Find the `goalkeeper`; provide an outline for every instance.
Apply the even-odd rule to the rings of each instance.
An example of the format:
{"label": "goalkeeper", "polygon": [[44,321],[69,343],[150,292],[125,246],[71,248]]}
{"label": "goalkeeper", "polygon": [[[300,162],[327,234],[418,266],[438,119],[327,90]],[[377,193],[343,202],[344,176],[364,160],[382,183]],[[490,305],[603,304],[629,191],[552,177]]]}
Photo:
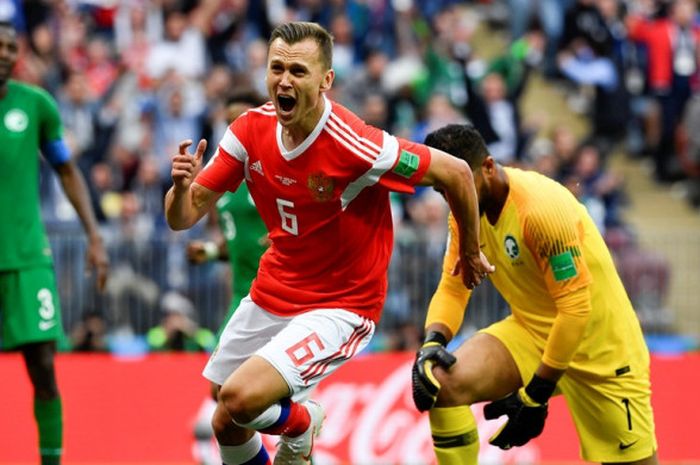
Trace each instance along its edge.
{"label": "goalkeeper", "polygon": [[425,144],[467,161],[473,170],[481,215],[480,234],[482,251],[496,268],[490,279],[511,307],[512,314],[476,334],[451,354],[444,347],[460,328],[470,294],[459,278],[458,245],[455,220],[449,216],[450,237],[444,261],[442,277],[427,314],[425,343],[418,353],[413,369],[413,395],[418,410],[428,410],[435,452],[440,465],[477,464],[479,441],[475,420],[469,406],[475,402],[492,401],[483,408],[486,419],[508,417],[504,425],[488,442],[503,449],[522,445],[540,434],[544,428],[550,396],[563,393],[578,433],[582,457],[587,461],[605,463],[658,464],[653,415],[650,399],[649,356],[640,325],[603,240],[585,209],[565,187],[537,173],[499,166],[488,153],[480,134],[470,125],[449,125],[428,135]]}

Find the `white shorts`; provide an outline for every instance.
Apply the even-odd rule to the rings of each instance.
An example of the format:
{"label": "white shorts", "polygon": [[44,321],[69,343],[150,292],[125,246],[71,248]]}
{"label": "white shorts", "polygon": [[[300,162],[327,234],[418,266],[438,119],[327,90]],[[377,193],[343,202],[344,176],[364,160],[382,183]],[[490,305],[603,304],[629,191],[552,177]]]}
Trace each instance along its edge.
{"label": "white shorts", "polygon": [[368,344],[375,330],[375,325],[371,320],[346,310],[338,309],[317,309],[295,316],[285,317],[272,314],[261,308],[246,296],[235,311],[222,332],[218,346],[213,352],[203,371],[204,377],[221,386],[229,376],[252,355],[257,355],[268,361],[285,379],[294,400],[305,399],[312,388]]}

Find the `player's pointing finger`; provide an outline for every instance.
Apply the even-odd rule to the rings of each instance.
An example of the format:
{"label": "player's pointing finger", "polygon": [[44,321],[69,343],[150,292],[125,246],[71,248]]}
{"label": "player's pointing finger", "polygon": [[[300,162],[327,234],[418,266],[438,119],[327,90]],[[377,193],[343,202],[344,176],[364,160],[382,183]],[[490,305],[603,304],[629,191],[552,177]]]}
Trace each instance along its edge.
{"label": "player's pointing finger", "polygon": [[196,148],[195,158],[197,159],[201,159],[205,151],[207,146],[207,142],[205,139],[201,139],[198,144]]}
{"label": "player's pointing finger", "polygon": [[191,139],[187,139],[179,143],[179,154],[184,155],[186,154],[186,149],[191,145],[193,141]]}

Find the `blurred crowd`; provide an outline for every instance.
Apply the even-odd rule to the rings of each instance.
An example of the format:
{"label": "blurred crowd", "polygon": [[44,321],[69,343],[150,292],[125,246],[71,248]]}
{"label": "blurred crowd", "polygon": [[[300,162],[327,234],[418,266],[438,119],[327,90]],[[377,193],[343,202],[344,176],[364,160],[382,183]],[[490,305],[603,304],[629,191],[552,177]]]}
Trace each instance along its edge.
{"label": "blurred crowd", "polygon": [[[652,253],[639,249],[634,234],[620,216],[626,200],[623,178],[607,168],[610,152],[620,151],[653,167],[652,176],[660,183],[683,181],[689,202],[700,207],[700,132],[699,62],[700,26],[695,0],[326,0],[24,0],[0,0],[0,19],[12,20],[22,33],[21,54],[14,78],[44,87],[58,100],[70,149],[87,179],[111,254],[113,269],[103,309],[89,308],[75,324],[74,346],[81,346],[80,328],[92,325],[106,332],[131,326],[136,333],[146,334],[151,327],[138,327],[128,313],[143,308],[162,318],[165,326],[174,305],[199,348],[208,351],[209,336],[194,336],[198,329],[216,330],[218,320],[201,314],[214,311],[191,303],[227,280],[216,269],[194,278],[186,261],[183,240],[215,234],[215,225],[205,222],[188,232],[174,233],[165,226],[162,209],[164,191],[170,186],[170,159],[180,140],[207,138],[210,153],[228,125],[225,107],[230,94],[246,89],[264,95],[267,37],[274,26],[289,20],[317,21],[333,33],[336,78],[331,97],[376,126],[421,143],[427,133],[447,123],[471,122],[481,131],[493,156],[501,163],[535,169],[563,183],[586,205],[610,245],[631,296],[648,328],[664,330],[670,323],[661,311],[668,283],[668,264]],[[411,197],[393,197],[397,235],[390,276],[392,284],[378,345],[382,348],[413,348],[419,342],[425,306],[439,278],[444,247],[447,208],[438,194],[422,189]],[[562,123],[544,101],[537,112],[523,113],[521,98],[533,79],[566,95],[569,109],[587,121],[585,134]],[[50,232],[68,231],[77,219],[46,168],[42,183],[43,214]],[[72,274],[81,279],[75,270],[58,270],[59,280]],[[166,340],[165,332],[155,333],[147,342]],[[215,301],[216,311],[220,316],[228,303]]]}

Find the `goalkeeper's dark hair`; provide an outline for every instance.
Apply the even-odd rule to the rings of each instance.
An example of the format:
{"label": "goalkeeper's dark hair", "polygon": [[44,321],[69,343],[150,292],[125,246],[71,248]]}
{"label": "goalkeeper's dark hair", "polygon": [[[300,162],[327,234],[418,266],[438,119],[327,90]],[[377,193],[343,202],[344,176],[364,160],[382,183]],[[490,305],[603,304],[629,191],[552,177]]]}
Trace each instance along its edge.
{"label": "goalkeeper's dark hair", "polygon": [[428,134],[425,139],[425,145],[429,146],[447,153],[467,162],[473,171],[479,168],[485,159],[490,155],[483,139],[479,132],[470,124],[450,124]]}
{"label": "goalkeeper's dark hair", "polygon": [[291,22],[279,25],[272,32],[270,37],[269,44],[278,38],[290,45],[309,39],[314,40],[319,47],[321,54],[321,60],[326,70],[332,67],[333,43],[333,36],[325,29],[317,23],[297,21],[299,22]]}

